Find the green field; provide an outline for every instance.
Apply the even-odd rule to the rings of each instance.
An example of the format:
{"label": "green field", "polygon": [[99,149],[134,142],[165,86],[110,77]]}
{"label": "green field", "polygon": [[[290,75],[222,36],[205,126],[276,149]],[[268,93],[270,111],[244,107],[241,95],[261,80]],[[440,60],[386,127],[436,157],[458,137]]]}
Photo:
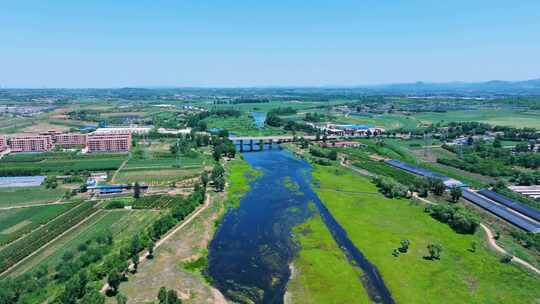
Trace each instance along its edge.
{"label": "green field", "polygon": [[364,116],[356,115],[350,115],[346,117],[342,116],[338,116],[336,121],[337,123],[360,124],[364,124],[378,126],[383,127],[388,129],[403,128],[413,128],[417,127],[420,122],[413,117],[406,116],[402,115],[392,114],[383,114],[377,115],[368,115]]}
{"label": "green field", "polygon": [[[314,172],[315,183],[320,183],[320,188],[315,190],[335,218],[347,232],[352,241],[379,270],[397,303],[534,303],[540,299],[540,279],[513,264],[502,264],[498,256],[482,245],[473,253],[469,251],[472,241],[484,245],[483,235],[479,232],[474,235],[464,235],[455,233],[448,225],[438,222],[423,212],[424,207],[416,205],[408,200],[394,200],[385,198],[381,195],[366,195],[336,192],[335,189],[350,191],[361,191],[372,192],[377,191],[376,187],[368,180],[343,169],[331,168],[317,166]],[[426,246],[430,243],[439,243],[443,246],[442,259],[435,261],[423,259],[427,254]],[[408,252],[396,258],[392,254],[393,249],[400,247],[400,239],[408,239],[411,244]]]}
{"label": "green field", "polygon": [[253,119],[249,113],[244,113],[238,117],[217,118],[213,117],[206,120],[208,129],[215,128],[228,130],[231,133],[238,136],[259,136],[274,135],[285,134],[286,132],[279,128],[267,126],[260,128],[257,127]]}
{"label": "green field", "polygon": [[47,189],[42,186],[38,187],[26,187],[4,188],[0,188],[0,207],[8,207],[26,205],[30,205],[46,203],[52,202],[57,200],[61,198],[65,191],[65,190],[60,187],[53,189]]}
{"label": "green field", "polygon": [[136,233],[140,231],[158,217],[159,212],[142,210],[133,211],[123,210],[106,210],[100,217],[98,214],[98,220],[87,227],[79,233],[72,236],[68,241],[57,247],[56,251],[41,262],[53,265],[60,261],[63,254],[68,251],[75,251],[79,245],[108,230],[113,233],[115,242],[124,242]]}
{"label": "green field", "polygon": [[[124,168],[125,169],[146,169],[171,168],[178,163],[177,159],[173,157],[163,158],[141,159],[130,159]],[[201,166],[204,160],[201,158],[180,157],[179,160],[180,167],[190,167]]]}
{"label": "green field", "polygon": [[49,153],[26,153],[9,155],[0,161],[0,170],[19,169],[40,169],[42,174],[64,174],[73,171],[82,171],[86,170],[91,171],[116,170],[127,157],[127,154],[118,153],[116,154],[107,153],[103,154],[81,154],[58,152],[53,152]]}
{"label": "green field", "polygon": [[352,266],[343,252],[335,242],[319,215],[315,214],[312,218],[294,229],[294,236],[301,249],[293,262],[294,268],[292,277],[287,286],[288,295],[294,304],[315,303],[368,303],[369,299],[360,280],[361,271],[357,268]]}
{"label": "green field", "polygon": [[35,228],[59,215],[70,208],[74,206],[74,204],[63,204],[61,205],[39,206],[24,208],[20,208],[5,210],[0,210],[0,245],[6,244],[8,242],[12,241]]}
{"label": "green field", "polygon": [[128,183],[143,182],[155,185],[165,185],[169,182],[180,181],[198,176],[201,172],[201,168],[173,169],[162,169],[158,168],[156,169],[141,169],[121,170],[117,175],[114,181],[116,183]]}
{"label": "green field", "polygon": [[102,210],[88,221],[67,234],[63,236],[42,250],[36,255],[26,261],[12,271],[12,275],[18,275],[24,273],[41,265],[47,265],[51,268],[60,261],[65,252],[70,251],[75,252],[79,245],[107,230],[113,233],[115,243],[124,242],[143,229],[159,216],[159,212],[142,210],[135,211],[121,210]]}
{"label": "green field", "polygon": [[514,110],[500,109],[480,109],[482,110],[460,111],[452,111],[441,113],[430,112],[414,114],[414,117],[424,122],[445,122],[472,121],[488,123],[494,125],[520,127],[518,128],[528,127],[540,129],[540,113],[536,111]]}

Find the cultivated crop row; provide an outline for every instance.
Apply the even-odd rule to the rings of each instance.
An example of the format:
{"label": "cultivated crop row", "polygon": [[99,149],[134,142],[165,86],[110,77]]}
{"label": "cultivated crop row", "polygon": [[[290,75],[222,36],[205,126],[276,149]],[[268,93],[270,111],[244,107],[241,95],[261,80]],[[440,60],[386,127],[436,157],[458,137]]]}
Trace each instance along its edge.
{"label": "cultivated crop row", "polygon": [[4,271],[58,236],[86,218],[96,210],[93,203],[89,202],[85,202],[65,213],[61,216],[29,234],[29,235],[7,246],[0,251],[0,273]]}

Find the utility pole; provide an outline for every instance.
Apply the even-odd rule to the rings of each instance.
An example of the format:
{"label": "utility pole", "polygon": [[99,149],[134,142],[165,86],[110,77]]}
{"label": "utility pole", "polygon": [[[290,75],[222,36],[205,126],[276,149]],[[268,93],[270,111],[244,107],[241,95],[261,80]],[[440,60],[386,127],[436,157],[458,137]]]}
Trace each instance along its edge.
{"label": "utility pole", "polygon": [[179,169],[180,167],[180,143],[179,138],[177,138],[176,149],[176,165]]}

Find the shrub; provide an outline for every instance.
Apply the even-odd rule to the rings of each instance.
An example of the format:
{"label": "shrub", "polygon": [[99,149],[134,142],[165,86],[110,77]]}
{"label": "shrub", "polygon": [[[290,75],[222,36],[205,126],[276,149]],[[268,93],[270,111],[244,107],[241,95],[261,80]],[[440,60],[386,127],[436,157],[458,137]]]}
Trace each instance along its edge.
{"label": "shrub", "polygon": [[452,229],[459,233],[468,234],[473,234],[476,230],[479,224],[479,220],[477,216],[471,212],[463,208],[458,206],[448,205],[437,205],[433,206],[426,207],[426,211],[429,212],[432,217],[442,222],[449,224]]}

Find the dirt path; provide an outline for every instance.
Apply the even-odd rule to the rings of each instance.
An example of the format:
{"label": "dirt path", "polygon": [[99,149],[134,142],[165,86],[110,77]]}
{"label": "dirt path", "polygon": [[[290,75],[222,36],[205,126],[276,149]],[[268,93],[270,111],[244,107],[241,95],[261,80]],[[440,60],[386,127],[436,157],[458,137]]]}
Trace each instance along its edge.
{"label": "dirt path", "polygon": [[[506,250],[498,245],[494,239],[494,235],[490,229],[484,224],[480,222],[480,227],[484,230],[486,237],[487,242],[490,248],[498,253],[506,255],[510,255]],[[525,261],[518,257],[512,255],[512,262],[519,264],[540,275],[540,270],[529,263]],[[417,193],[413,193],[413,198],[430,205],[437,205],[437,204],[426,199],[418,196]]]}
{"label": "dirt path", "polygon": [[85,223],[90,219],[97,215],[101,209],[98,208],[97,210],[81,221],[67,230],[62,233],[36,250],[29,255],[24,258],[1,273],[0,272],[0,277],[8,273],[15,268],[26,261],[30,258],[39,253],[44,249],[56,241]]}
{"label": "dirt path", "polygon": [[[208,209],[208,207],[212,205],[212,200],[211,195],[207,195],[204,204],[191,214],[183,221],[176,227],[170,231],[156,243],[154,249],[155,251],[167,242],[171,240],[176,234],[198,218],[201,213]],[[220,291],[212,287],[211,286],[211,291],[213,298],[213,303],[226,304],[227,302],[225,298]],[[144,251],[140,254],[141,260],[140,258],[139,270],[146,263],[159,259],[159,257],[149,260],[147,259],[148,251]],[[101,289],[101,292],[104,293],[109,289],[109,285],[106,282]],[[133,269],[133,263],[129,262],[129,269]]]}
{"label": "dirt path", "polygon": [[[500,247],[496,242],[494,238],[494,236],[491,230],[485,225],[481,223],[480,225],[484,231],[486,236],[487,241],[490,247],[494,250],[502,254],[509,255],[510,255],[504,248]],[[529,263],[525,261],[518,257],[514,256],[511,255],[512,257],[512,261],[525,267],[539,275],[540,275],[540,270]]]}
{"label": "dirt path", "polygon": [[111,179],[111,182],[114,182],[118,173],[122,170],[129,160],[129,156],[128,159],[125,160],[117,170],[116,170]]}
{"label": "dirt path", "polygon": [[22,205],[7,207],[0,207],[0,210],[7,210],[23,208],[28,208],[38,206],[43,206],[58,205],[69,204],[73,204],[73,202],[67,201],[61,201],[61,199],[60,199],[55,202],[47,203],[41,203],[29,205]]}

